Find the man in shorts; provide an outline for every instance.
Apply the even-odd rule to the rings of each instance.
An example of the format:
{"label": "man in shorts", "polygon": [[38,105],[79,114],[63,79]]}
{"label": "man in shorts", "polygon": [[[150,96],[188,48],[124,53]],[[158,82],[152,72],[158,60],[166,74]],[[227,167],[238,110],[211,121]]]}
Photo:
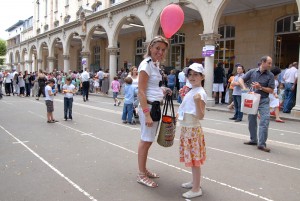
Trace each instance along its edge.
{"label": "man in shorts", "polygon": [[48,83],[45,88],[45,100],[47,111],[47,123],[52,123],[59,122],[53,118],[54,105],[53,104],[54,95],[56,94],[56,89],[52,89],[52,88],[55,84],[55,80],[52,78],[48,80]]}
{"label": "man in shorts", "polygon": [[[220,62],[219,62],[214,70],[214,76],[213,89],[213,93],[215,100],[215,104],[219,104],[219,99],[222,100],[222,93],[224,90],[224,81],[225,73],[223,68],[223,64]],[[217,94],[218,92],[219,94],[219,95]]]}

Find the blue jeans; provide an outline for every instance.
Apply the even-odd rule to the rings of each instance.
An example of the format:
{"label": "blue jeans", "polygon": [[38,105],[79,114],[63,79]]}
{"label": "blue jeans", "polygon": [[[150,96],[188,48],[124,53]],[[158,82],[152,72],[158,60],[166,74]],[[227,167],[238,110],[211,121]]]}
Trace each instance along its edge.
{"label": "blue jeans", "polygon": [[127,120],[130,124],[132,122],[133,112],[133,104],[124,104],[123,109],[122,120],[125,121]]}
{"label": "blue jeans", "polygon": [[[185,87],[186,83],[187,82],[180,82],[179,85],[179,91],[182,87],[183,88],[184,85]],[[177,101],[178,103],[182,103],[182,100],[179,94],[178,96],[178,100]]]}
{"label": "blue jeans", "polygon": [[288,113],[290,113],[292,108],[293,108],[295,95],[296,95],[295,92],[297,90],[292,91],[292,88],[293,84],[291,83],[285,83],[285,92],[284,90],[285,98],[284,103],[283,112]]}
{"label": "blue jeans", "polygon": [[239,95],[233,95],[233,98],[235,110],[234,118],[241,120],[243,119],[243,112],[241,112],[241,96]]}
{"label": "blue jeans", "polygon": [[248,114],[248,120],[249,124],[248,127],[250,134],[250,138],[251,142],[256,142],[258,141],[258,146],[266,147],[266,143],[268,136],[268,130],[270,119],[269,99],[268,97],[266,98],[261,98],[260,101],[258,109],[258,111],[260,115],[260,120],[259,127],[258,140],[257,139],[257,114],[255,115]]}
{"label": "blue jeans", "polygon": [[70,98],[64,97],[64,118],[67,119],[67,114],[69,114],[69,119],[72,119],[72,110],[73,98]]}

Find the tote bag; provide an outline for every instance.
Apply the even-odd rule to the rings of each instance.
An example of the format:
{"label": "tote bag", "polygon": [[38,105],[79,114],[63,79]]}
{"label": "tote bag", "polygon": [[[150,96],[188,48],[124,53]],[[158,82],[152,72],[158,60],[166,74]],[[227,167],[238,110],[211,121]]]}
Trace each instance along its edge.
{"label": "tote bag", "polygon": [[[176,118],[175,116],[173,103],[172,96],[167,95],[165,99],[162,116],[160,124],[160,127],[158,135],[157,142],[158,144],[164,147],[169,147],[173,145],[175,135],[176,123]],[[171,110],[171,115],[168,115],[168,109]]]}
{"label": "tote bag", "polygon": [[241,111],[244,113],[249,114],[257,114],[261,95],[253,92],[248,92],[250,93],[242,93]]}

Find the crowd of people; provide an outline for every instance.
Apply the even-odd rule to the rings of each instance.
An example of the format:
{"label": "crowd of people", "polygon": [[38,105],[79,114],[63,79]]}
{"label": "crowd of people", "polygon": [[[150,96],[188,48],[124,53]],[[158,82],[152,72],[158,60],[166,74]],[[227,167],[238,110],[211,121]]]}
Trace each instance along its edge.
{"label": "crowd of people", "polygon": [[[156,173],[150,171],[147,166],[147,161],[149,150],[155,139],[160,122],[153,116],[159,109],[165,95],[179,94],[177,100],[180,104],[177,113],[177,119],[181,126],[179,148],[179,160],[192,169],[192,181],[181,184],[182,188],[191,189],[183,194],[184,198],[190,199],[202,195],[201,180],[201,167],[206,159],[206,152],[204,134],[199,120],[204,119],[207,96],[204,87],[205,71],[203,65],[191,61],[185,69],[179,72],[172,70],[167,75],[160,65],[164,58],[169,45],[168,41],[163,36],[157,36],[149,43],[144,59],[138,67],[132,66],[128,72],[124,69],[117,73],[113,80],[109,82],[109,71],[100,69],[97,73],[90,73],[87,67],[81,72],[60,72],[55,70],[49,74],[42,71],[32,73],[24,72],[18,72],[14,69],[10,72],[0,73],[0,84],[4,83],[6,96],[15,95],[22,97],[28,97],[32,94],[38,100],[42,94],[45,98],[47,113],[47,123],[54,123],[58,121],[53,117],[54,106],[53,99],[58,92],[64,94],[64,120],[73,119],[72,112],[73,96],[80,91],[84,102],[89,101],[89,92],[99,93],[107,95],[110,88],[113,95],[113,106],[120,106],[121,102],[118,96],[122,92],[124,96],[123,112],[121,119],[124,124],[135,124],[134,117],[139,119],[141,130],[141,135],[138,147],[138,169],[137,182],[146,186],[154,188],[159,186],[154,179],[161,177]],[[235,108],[234,116],[230,118],[236,122],[242,121],[244,116],[241,110],[242,94],[251,91],[260,94],[260,100],[257,114],[248,114],[250,140],[243,143],[247,145],[255,145],[260,151],[271,152],[267,146],[268,130],[271,113],[276,116],[276,122],[284,122],[279,116],[279,110],[282,109],[284,113],[290,113],[295,104],[298,63],[294,62],[286,69],[282,71],[278,68],[272,66],[272,58],[264,55],[256,68],[250,69],[246,73],[243,65],[238,64],[229,69],[227,75],[222,63],[217,64],[214,71],[213,94],[215,98],[215,104],[221,104],[228,103],[228,108]]]}

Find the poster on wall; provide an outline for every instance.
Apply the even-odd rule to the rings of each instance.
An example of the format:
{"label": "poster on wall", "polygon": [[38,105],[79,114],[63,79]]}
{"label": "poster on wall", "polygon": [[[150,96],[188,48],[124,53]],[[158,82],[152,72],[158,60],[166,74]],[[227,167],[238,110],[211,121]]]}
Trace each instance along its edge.
{"label": "poster on wall", "polygon": [[202,52],[202,57],[209,57],[214,56],[215,50],[215,46],[213,45],[207,45],[203,47]]}
{"label": "poster on wall", "polygon": [[87,68],[87,58],[82,58],[81,65],[82,63],[83,70],[86,66]]}

